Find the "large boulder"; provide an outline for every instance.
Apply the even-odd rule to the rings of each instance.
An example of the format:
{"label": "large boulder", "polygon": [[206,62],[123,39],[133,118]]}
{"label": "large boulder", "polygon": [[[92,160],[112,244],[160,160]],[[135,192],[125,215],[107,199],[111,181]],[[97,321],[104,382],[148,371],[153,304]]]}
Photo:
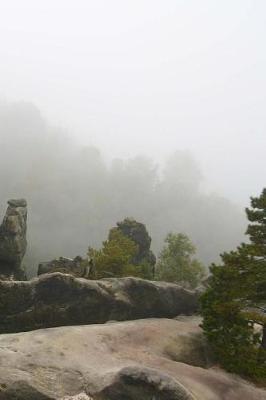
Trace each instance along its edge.
{"label": "large boulder", "polygon": [[16,279],[18,280],[25,279],[25,275],[23,270],[21,264],[26,251],[27,243],[26,237],[27,225],[27,202],[23,199],[16,200],[8,200],[8,207],[1,226],[0,227],[0,279]]}
{"label": "large boulder", "polygon": [[181,314],[190,315],[196,312],[198,308],[198,293],[187,290],[174,284],[161,282],[153,282],[135,278],[113,278],[93,281],[60,273],[44,274],[30,281],[0,281],[0,332],[16,332],[55,326],[101,323],[111,320],[130,320],[142,318],[161,317],[173,317]]}
{"label": "large boulder", "polygon": [[[96,325],[53,328],[15,334],[5,334],[0,336],[0,400],[50,400],[63,399],[83,400],[87,399],[100,400],[225,400],[266,400],[266,392],[233,375],[226,373],[206,360],[206,345],[199,327],[199,319],[192,317],[184,317],[180,320],[154,319]],[[194,352],[198,353],[198,360],[194,363]]]}

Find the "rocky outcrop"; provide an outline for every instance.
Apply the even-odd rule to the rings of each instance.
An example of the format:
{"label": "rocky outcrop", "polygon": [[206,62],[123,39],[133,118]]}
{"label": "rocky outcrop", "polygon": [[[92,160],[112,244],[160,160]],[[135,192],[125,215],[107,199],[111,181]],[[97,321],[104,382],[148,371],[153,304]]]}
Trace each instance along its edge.
{"label": "rocky outcrop", "polygon": [[15,279],[20,280],[25,279],[24,271],[21,266],[21,263],[26,251],[27,243],[26,239],[27,221],[27,203],[24,199],[17,200],[8,200],[8,207],[2,224],[0,227],[0,279]]}
{"label": "rocky outcrop", "polygon": [[[144,224],[138,222],[133,219],[127,218],[120,222],[118,222],[116,227],[111,229],[108,236],[108,240],[112,240],[114,234],[118,231],[131,240],[137,245],[136,255],[130,260],[130,264],[135,265],[139,268],[141,265],[146,272],[142,271],[141,277],[145,277],[147,279],[154,279],[156,258],[150,249],[151,243],[151,239]],[[92,257],[89,261],[88,259],[83,259],[79,256],[75,257],[77,258],[71,259],[63,257],[50,261],[40,263],[38,267],[38,276],[47,273],[58,272],[67,273],[77,277],[85,277],[89,279],[95,278],[97,275],[97,268]]]}
{"label": "rocky outcrop", "polygon": [[150,249],[151,245],[151,238],[149,235],[145,225],[131,218],[127,218],[122,221],[117,223],[117,227],[111,229],[109,235],[109,240],[113,231],[118,230],[122,232],[126,236],[138,245],[138,251],[132,263],[138,265],[144,263],[148,263],[153,267],[156,262],[156,258]]}
{"label": "rocky outcrop", "polygon": [[138,366],[123,368],[117,373],[111,375],[110,384],[107,384],[100,392],[95,394],[96,398],[104,400],[105,399],[111,400],[124,399],[137,399],[148,400],[157,398],[161,400],[195,400],[195,397],[182,385],[168,375],[161,372],[156,369]]}
{"label": "rocky outcrop", "polygon": [[156,317],[173,317],[181,314],[190,315],[196,312],[198,308],[198,293],[187,290],[174,284],[159,282],[153,282],[135,278],[116,278],[93,281],[81,278],[76,278],[70,275],[57,273],[43,275],[30,281],[0,281],[0,332],[16,332],[55,326],[103,323],[110,320],[116,320],[120,321]]}
{"label": "rocky outcrop", "polygon": [[[62,327],[0,336],[0,400],[7,400],[75,400],[87,399],[100,400],[152,400],[265,400],[266,392],[233,375],[228,374],[216,367],[206,367],[206,345],[199,327],[199,319],[194,317],[184,317],[180,320],[158,319],[143,320],[97,325]],[[198,354],[196,364],[194,352]]]}
{"label": "rocky outcrop", "polygon": [[78,277],[82,277],[87,274],[86,273],[86,269],[84,265],[84,260],[80,257],[78,256],[73,259],[62,257],[55,259],[51,261],[45,262],[40,263],[38,267],[38,275],[40,275],[48,273],[58,272],[70,274]]}

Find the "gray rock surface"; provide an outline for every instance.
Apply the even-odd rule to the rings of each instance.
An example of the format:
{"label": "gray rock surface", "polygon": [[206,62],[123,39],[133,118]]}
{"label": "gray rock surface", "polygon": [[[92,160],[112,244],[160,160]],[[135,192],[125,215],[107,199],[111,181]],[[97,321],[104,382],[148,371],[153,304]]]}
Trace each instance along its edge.
{"label": "gray rock surface", "polygon": [[[68,398],[86,399],[86,395],[94,400],[227,400],[266,400],[266,392],[233,375],[226,373],[216,367],[198,367],[205,364],[205,344],[199,325],[199,319],[194,317],[184,317],[179,320],[159,319],[150,319],[99,325],[62,327],[12,334],[0,334],[0,400],[51,400]],[[199,360],[194,364],[196,350]],[[171,348],[171,357],[168,353]]]}
{"label": "gray rock surface", "polygon": [[27,243],[26,237],[27,225],[27,202],[23,199],[8,200],[8,207],[1,226],[0,227],[0,279],[15,279],[20,280],[25,278],[24,272],[21,266],[21,263],[26,251]]}
{"label": "gray rock surface", "polygon": [[60,273],[44,274],[30,281],[0,281],[0,333],[7,332],[16,332],[56,326],[102,323],[112,320],[120,321],[156,317],[173,317],[181,314],[190,315],[196,312],[198,308],[198,293],[187,290],[174,284],[148,281],[136,278],[113,278],[96,281],[79,278]]}

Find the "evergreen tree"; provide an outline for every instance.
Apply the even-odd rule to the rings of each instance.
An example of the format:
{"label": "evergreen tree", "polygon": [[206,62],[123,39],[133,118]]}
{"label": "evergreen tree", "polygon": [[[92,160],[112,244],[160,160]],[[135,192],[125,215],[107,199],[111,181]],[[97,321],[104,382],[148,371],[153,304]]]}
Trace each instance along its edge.
{"label": "evergreen tree", "polygon": [[250,238],[250,242],[247,246],[247,251],[252,260],[251,272],[257,279],[251,279],[253,283],[250,288],[250,300],[254,302],[258,306],[266,306],[266,187],[259,198],[251,198],[251,209],[246,209],[247,216],[251,224],[248,225],[247,233]]}
{"label": "evergreen tree", "polygon": [[[251,207],[245,210],[250,223],[246,232],[250,239],[249,244],[243,244],[234,251],[222,254],[223,265],[212,265],[210,278],[208,280],[208,287],[202,298],[203,329],[218,359],[228,370],[259,378],[266,379],[266,272],[266,188],[259,198],[251,198]],[[259,324],[262,329],[256,329]]]}

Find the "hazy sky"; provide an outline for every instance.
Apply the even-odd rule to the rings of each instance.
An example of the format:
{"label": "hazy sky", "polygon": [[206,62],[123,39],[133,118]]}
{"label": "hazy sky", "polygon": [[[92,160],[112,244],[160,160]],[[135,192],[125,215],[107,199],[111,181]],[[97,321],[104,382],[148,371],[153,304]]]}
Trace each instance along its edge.
{"label": "hazy sky", "polygon": [[10,100],[23,100],[35,103],[51,123],[65,127],[83,143],[99,145],[107,155],[127,157],[140,153],[149,155],[159,160],[176,149],[189,149],[199,161],[207,178],[209,187],[242,204],[247,203],[249,195],[259,193],[266,182],[266,4],[264,0],[56,0],[0,0],[0,97]]}

